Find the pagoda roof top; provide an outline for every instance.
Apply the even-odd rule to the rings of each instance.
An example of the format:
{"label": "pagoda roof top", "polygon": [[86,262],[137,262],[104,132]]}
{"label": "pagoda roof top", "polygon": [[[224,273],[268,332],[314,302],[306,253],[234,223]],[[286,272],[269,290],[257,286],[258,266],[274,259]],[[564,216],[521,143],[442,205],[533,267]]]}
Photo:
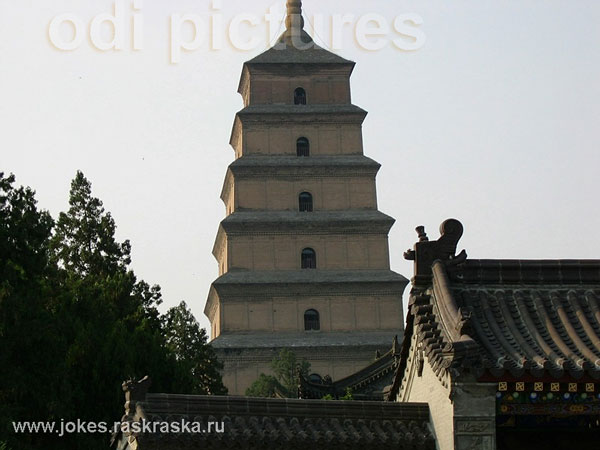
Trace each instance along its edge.
{"label": "pagoda roof top", "polygon": [[300,37],[296,43],[290,39],[290,33],[287,29],[279,38],[274,46],[244,64],[249,65],[272,64],[330,64],[355,65],[355,63],[317,45],[306,31],[302,30]]}
{"label": "pagoda roof top", "polygon": [[600,379],[600,260],[470,260],[464,250],[458,255],[454,254],[463,229],[459,221],[451,219],[442,224],[440,239],[430,242],[421,226],[417,230],[421,239],[404,257],[415,261],[415,274],[409,304],[402,354],[402,361],[396,381],[397,390],[407,363],[411,338],[416,335],[434,371],[439,375],[445,370],[456,376],[468,372],[481,379],[503,381],[513,378],[546,379]]}
{"label": "pagoda roof top", "polygon": [[245,63],[248,66],[266,64],[337,64],[354,66],[354,63],[318,46],[311,37],[304,29],[304,20],[302,16],[302,2],[298,0],[288,0],[286,5],[287,11],[285,22],[286,29],[278,39],[273,47]]}

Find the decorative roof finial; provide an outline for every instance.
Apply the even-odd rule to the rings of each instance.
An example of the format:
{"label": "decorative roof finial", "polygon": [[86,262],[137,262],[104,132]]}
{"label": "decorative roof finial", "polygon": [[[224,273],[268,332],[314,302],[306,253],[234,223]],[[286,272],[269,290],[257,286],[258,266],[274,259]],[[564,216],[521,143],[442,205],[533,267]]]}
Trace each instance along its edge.
{"label": "decorative roof finial", "polygon": [[465,261],[468,256],[464,250],[459,254],[455,255],[458,243],[463,233],[463,226],[458,220],[452,219],[447,219],[440,227],[440,238],[436,241],[430,241],[425,232],[423,225],[416,228],[418,234],[419,240],[415,245],[413,249],[404,253],[405,259],[415,261],[415,276],[413,279],[413,284],[427,283],[431,282],[432,268],[433,263],[437,260],[444,262],[446,266],[455,265]]}
{"label": "decorative roof finial", "polygon": [[425,227],[423,226],[417,226],[416,229],[419,239],[420,242],[426,241],[430,241],[429,240],[425,231]]}
{"label": "decorative roof finial", "polygon": [[287,5],[286,27],[288,30],[292,30],[301,31],[304,27],[304,20],[302,16],[302,0],[288,0]]}

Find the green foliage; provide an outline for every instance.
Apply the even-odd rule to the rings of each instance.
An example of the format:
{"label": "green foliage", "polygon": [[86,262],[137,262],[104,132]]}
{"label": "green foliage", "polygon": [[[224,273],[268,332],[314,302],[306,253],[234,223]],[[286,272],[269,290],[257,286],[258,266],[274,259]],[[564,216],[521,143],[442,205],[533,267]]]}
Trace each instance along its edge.
{"label": "green foliage", "polygon": [[278,393],[282,392],[284,388],[274,376],[261,373],[258,379],[246,390],[245,395],[251,397],[261,397],[274,398],[278,396]]}
{"label": "green foliage", "polygon": [[113,276],[118,273],[127,272],[127,267],[131,260],[130,256],[131,248],[129,241],[121,243],[116,242],[114,236],[116,225],[110,213],[106,213],[100,200],[91,196],[91,184],[85,177],[79,170],[71,184],[69,204],[70,208],[66,213],[60,213],[52,245],[56,257],[63,267],[70,273],[85,277],[90,275],[103,276]]}
{"label": "green foliage", "polygon": [[0,172],[0,368],[0,443],[20,449],[106,449],[108,436],[74,435],[61,438],[45,435],[13,435],[11,421],[80,420],[111,423],[123,414],[123,395],[120,383],[126,378],[152,377],[154,390],[220,394],[225,392],[218,371],[220,367],[202,329],[184,302],[161,317],[157,308],[162,301],[160,288],[138,280],[130,267],[131,247],[128,241],[117,242],[115,238],[116,225],[110,214],[105,211],[100,200],[91,195],[91,183],[79,171],[71,185],[68,211],[60,214],[56,225],[47,212],[37,210],[34,192],[27,188],[14,188],[14,176],[5,177]]}
{"label": "green foliage", "polygon": [[298,384],[300,376],[307,377],[310,370],[310,363],[304,359],[299,362],[294,352],[287,349],[282,349],[277,357],[272,360],[271,366],[274,376],[262,374],[246,391],[247,396],[269,397],[282,396],[288,398],[297,398]]}
{"label": "green foliage", "polygon": [[[351,388],[346,388],[345,395],[341,397],[339,397],[339,400],[354,400],[354,398],[353,393]],[[322,400],[335,400],[334,396],[330,394],[328,394],[324,396],[323,395]]]}
{"label": "green foliage", "polygon": [[344,396],[339,399],[341,400],[354,400],[353,393],[351,388],[346,388],[346,391]]}
{"label": "green foliage", "polygon": [[[0,172],[0,439],[7,447],[13,443],[7,436],[12,430],[11,421],[29,417],[33,420],[52,415],[54,406],[47,395],[39,394],[60,389],[59,372],[62,349],[59,329],[52,313],[54,285],[51,279],[55,272],[48,259],[48,247],[53,221],[48,213],[37,208],[34,192],[30,188],[14,187],[14,175],[6,177]],[[29,443],[25,436],[21,448],[27,448]]]}
{"label": "green foliage", "polygon": [[[339,400],[354,400],[354,398],[353,393],[351,388],[346,388],[346,390],[344,396],[340,397],[339,396]],[[323,395],[322,400],[333,400],[337,399],[333,396],[334,395],[328,394],[324,396]]]}
{"label": "green foliage", "polygon": [[163,328],[168,350],[174,355],[178,363],[180,381],[174,384],[185,389],[186,394],[214,394],[219,395],[228,393],[222,382],[221,376],[219,372],[223,367],[221,363],[217,361],[213,348],[207,344],[208,339],[206,331],[202,329],[185,302],[181,302],[178,306],[169,309],[163,318]]}
{"label": "green foliage", "polygon": [[[51,257],[57,267],[61,298],[56,310],[56,317],[61,325],[60,331],[65,347],[63,383],[65,393],[62,400],[73,406],[61,413],[61,417],[68,419],[99,420],[110,422],[115,416],[122,401],[119,382],[128,375],[140,377],[149,373],[161,383],[172,376],[168,352],[161,337],[160,321],[156,307],[162,300],[159,288],[138,281],[128,266],[130,262],[130,246],[128,241],[119,244],[115,239],[116,226],[110,214],[105,212],[101,201],[91,196],[91,184],[79,171],[71,185],[68,212],[60,213],[50,245]],[[78,440],[86,438],[78,435]]]}
{"label": "green foliage", "polygon": [[286,397],[297,397],[297,392],[298,382],[300,375],[307,377],[310,369],[310,363],[304,359],[298,361],[295,353],[287,349],[282,349],[277,357],[272,360],[271,367],[275,375],[275,376],[285,389]]}

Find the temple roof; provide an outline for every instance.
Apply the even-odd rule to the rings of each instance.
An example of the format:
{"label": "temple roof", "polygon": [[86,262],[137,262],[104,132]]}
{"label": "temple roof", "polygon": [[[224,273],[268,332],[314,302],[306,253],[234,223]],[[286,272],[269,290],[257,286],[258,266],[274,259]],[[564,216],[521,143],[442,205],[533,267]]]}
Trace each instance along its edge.
{"label": "temple roof", "polygon": [[395,388],[400,383],[407,361],[411,339],[415,335],[423,347],[423,352],[438,375],[446,369],[455,375],[468,373],[490,380],[505,380],[517,377],[533,380],[551,379],[558,380],[600,379],[600,260],[470,260],[464,251],[455,256],[456,247],[464,229],[456,219],[442,223],[440,240],[429,242],[422,226],[417,229],[421,240],[404,256],[415,261],[415,274],[411,293],[400,368]]}
{"label": "temple roof", "polygon": [[147,394],[147,381],[123,383],[127,398],[125,422],[134,423],[143,419],[150,423],[179,421],[200,422],[206,427],[209,422],[223,423],[223,430],[213,428],[209,433],[151,433],[129,434],[120,432],[113,436],[113,447],[120,450],[157,448],[166,449],[207,449],[238,448],[253,449],[280,448],[305,450],[309,446],[345,449],[435,449],[435,443],[429,427],[429,407],[425,404],[409,404],[355,401],[342,401],[248,398],[244,397]]}
{"label": "temple roof", "polygon": [[354,65],[355,63],[318,46],[308,34],[303,29],[301,37],[300,45],[295,45],[287,40],[287,29],[280,37],[274,47],[271,48],[245,63],[248,65],[263,64],[333,64]]}
{"label": "temple roof", "polygon": [[392,343],[392,347],[385,354],[377,356],[372,363],[360,370],[344,378],[335,381],[324,379],[322,383],[317,383],[303,377],[300,378],[299,389],[300,398],[308,398],[321,399],[328,395],[336,399],[342,397],[350,390],[353,400],[366,400],[383,401],[386,392],[392,384],[395,371],[398,365],[400,348],[398,344],[397,336],[395,336]]}

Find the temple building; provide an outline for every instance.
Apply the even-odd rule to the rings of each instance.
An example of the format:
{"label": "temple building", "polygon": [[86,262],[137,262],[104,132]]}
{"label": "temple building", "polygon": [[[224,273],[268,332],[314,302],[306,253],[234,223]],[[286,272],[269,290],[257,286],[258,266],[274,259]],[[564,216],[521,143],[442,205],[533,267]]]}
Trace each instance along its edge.
{"label": "temple building", "polygon": [[269,373],[271,360],[284,348],[291,349],[300,358],[306,358],[311,364],[313,381],[327,376],[340,380],[372,363],[377,352],[384,353],[389,350],[393,337],[403,330],[402,294],[408,282],[404,277],[390,270],[388,234],[394,220],[377,209],[376,176],[380,165],[363,154],[362,125],[367,113],[351,102],[350,77],[355,64],[317,46],[305,31],[300,0],[287,3],[286,30],[272,48],[244,64],[239,89],[244,105],[235,118],[230,143],[235,153],[235,160],[227,170],[221,197],[226,207],[226,217],[220,224],[213,252],[219,264],[219,276],[211,286],[205,309],[211,324],[212,343],[224,365],[224,382],[231,394],[243,394],[262,372]]}
{"label": "temple building", "polygon": [[441,238],[430,242],[423,227],[418,227],[419,241],[405,256],[415,262],[405,334],[395,381],[388,394],[388,400],[402,402],[424,402],[429,404],[433,432],[439,449],[517,450],[522,449],[597,449],[600,436],[600,260],[486,260],[468,259],[465,251],[455,254],[464,227],[457,220],[448,220],[441,225]]}

